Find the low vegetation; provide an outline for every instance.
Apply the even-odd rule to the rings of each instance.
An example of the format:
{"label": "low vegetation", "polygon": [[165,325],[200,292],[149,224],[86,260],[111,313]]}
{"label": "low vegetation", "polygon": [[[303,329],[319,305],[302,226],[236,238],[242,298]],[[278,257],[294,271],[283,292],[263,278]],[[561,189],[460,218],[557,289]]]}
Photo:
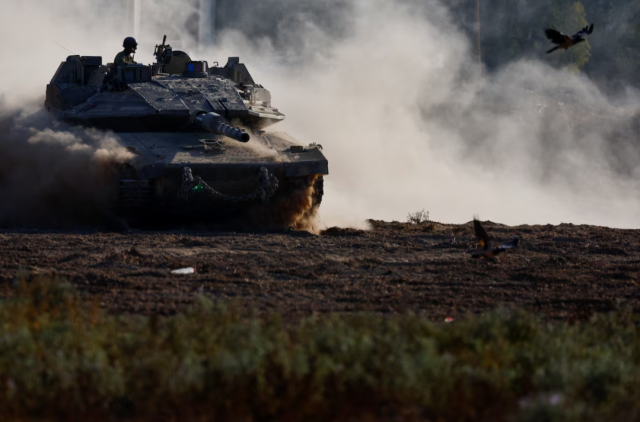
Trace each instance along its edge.
{"label": "low vegetation", "polygon": [[407,216],[407,222],[412,224],[419,225],[423,223],[429,222],[429,212],[422,209],[422,210],[414,212],[415,213],[409,213]]}
{"label": "low vegetation", "polygon": [[23,276],[5,289],[0,307],[0,413],[2,420],[232,420],[241,421],[386,420],[473,421],[632,420],[640,415],[640,333],[638,316],[626,311],[597,315],[587,323],[548,323],[520,311],[501,311],[447,323],[430,321],[418,316],[333,315],[287,323],[274,316],[249,315],[235,308],[217,305],[202,296],[188,312],[170,317],[116,316],[105,314],[98,303],[89,304],[70,284],[54,277]]}

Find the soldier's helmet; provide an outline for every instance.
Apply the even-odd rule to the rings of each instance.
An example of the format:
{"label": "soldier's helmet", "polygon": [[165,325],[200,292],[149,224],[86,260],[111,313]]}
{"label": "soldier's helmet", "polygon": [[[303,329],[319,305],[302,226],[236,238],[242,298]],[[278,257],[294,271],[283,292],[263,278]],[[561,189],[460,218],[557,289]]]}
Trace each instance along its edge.
{"label": "soldier's helmet", "polygon": [[132,37],[128,37],[124,39],[123,43],[123,47],[127,48],[128,47],[133,47],[131,48],[137,47],[138,44],[135,38]]}

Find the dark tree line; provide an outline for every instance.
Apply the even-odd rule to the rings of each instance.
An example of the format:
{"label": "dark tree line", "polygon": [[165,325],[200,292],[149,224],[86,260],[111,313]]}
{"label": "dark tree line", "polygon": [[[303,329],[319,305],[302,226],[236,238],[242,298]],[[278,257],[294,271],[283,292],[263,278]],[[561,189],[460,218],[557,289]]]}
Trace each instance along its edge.
{"label": "dark tree line", "polygon": [[[593,80],[612,88],[634,85],[640,88],[640,0],[448,0],[442,3],[450,7],[455,25],[466,31],[470,39],[470,45],[476,50],[476,1],[480,4],[480,40],[483,68],[488,72],[492,72],[510,62],[524,58],[536,58],[557,67],[564,67],[586,74]],[[348,34],[350,23],[349,17],[356,13],[351,0],[327,0],[323,1],[305,0],[218,0],[218,28],[239,29],[251,38],[270,37],[275,45],[290,49],[295,41],[285,29],[295,32],[303,19],[311,20],[337,40]],[[587,41],[567,51],[557,51],[551,54],[544,54],[552,46],[544,34],[544,27],[549,24],[566,33],[574,33],[590,23],[595,23],[595,31]],[[423,9],[428,15],[430,2],[425,0],[391,0],[399,4],[408,3]],[[299,49],[306,48],[301,42]]]}
{"label": "dark tree line", "polygon": [[[537,58],[558,67],[567,67],[577,72],[585,73],[598,82],[613,87],[619,87],[630,84],[640,87],[640,9],[640,2],[628,0],[480,0],[482,62],[487,70],[492,71],[511,61],[523,58]],[[567,51],[559,51],[548,55],[544,53],[552,46],[542,32],[547,24],[553,25],[560,31],[572,34],[589,23],[595,23],[595,33],[585,42]],[[452,4],[452,13],[471,37],[476,37],[473,24],[475,19],[475,0],[458,0]]]}

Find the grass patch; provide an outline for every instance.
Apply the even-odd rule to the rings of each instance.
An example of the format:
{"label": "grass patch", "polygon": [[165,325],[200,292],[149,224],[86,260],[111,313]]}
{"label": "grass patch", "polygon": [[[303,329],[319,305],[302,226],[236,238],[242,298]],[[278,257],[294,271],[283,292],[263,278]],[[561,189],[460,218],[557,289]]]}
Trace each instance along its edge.
{"label": "grass patch", "polygon": [[285,324],[277,315],[262,317],[248,315],[234,308],[216,305],[201,297],[190,311],[171,317],[119,317],[105,314],[95,302],[83,300],[70,284],[57,278],[21,276],[0,304],[0,417],[4,420],[214,420],[275,421],[410,420],[475,421],[630,420],[640,412],[640,354],[639,317],[629,312],[595,316],[591,321],[572,325],[563,323],[548,324],[524,312],[497,312],[448,324],[434,323],[417,316],[382,317],[370,315],[326,316]]}

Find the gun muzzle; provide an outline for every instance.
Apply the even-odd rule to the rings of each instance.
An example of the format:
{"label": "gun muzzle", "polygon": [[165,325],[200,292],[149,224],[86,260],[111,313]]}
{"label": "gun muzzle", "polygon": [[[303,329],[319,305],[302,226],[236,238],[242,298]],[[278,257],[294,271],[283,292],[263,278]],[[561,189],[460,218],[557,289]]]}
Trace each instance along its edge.
{"label": "gun muzzle", "polygon": [[250,139],[250,135],[237,128],[230,125],[228,123],[223,117],[213,112],[203,113],[196,116],[195,121],[198,126],[207,131],[226,136],[240,142],[247,143]]}

